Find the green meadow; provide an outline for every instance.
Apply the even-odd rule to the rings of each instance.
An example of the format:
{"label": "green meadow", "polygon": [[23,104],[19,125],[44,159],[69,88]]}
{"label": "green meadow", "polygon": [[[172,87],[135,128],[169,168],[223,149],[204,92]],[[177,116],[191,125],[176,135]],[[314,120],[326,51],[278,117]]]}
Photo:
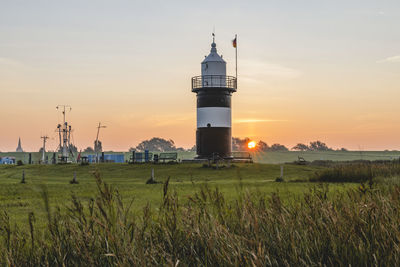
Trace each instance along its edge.
{"label": "green meadow", "polygon": [[[256,163],[250,164],[238,163],[229,168],[221,168],[217,170],[203,167],[202,164],[116,164],[108,163],[83,166],[77,164],[57,165],[40,165],[36,164],[19,166],[0,165],[0,210],[7,210],[14,222],[22,222],[26,220],[29,212],[44,214],[43,197],[43,191],[48,192],[52,207],[60,206],[64,210],[65,203],[74,195],[86,202],[96,195],[97,190],[93,173],[98,172],[103,180],[119,191],[125,202],[133,201],[132,210],[139,213],[148,202],[153,208],[157,208],[162,199],[162,184],[169,176],[171,190],[175,191],[185,199],[199,191],[201,187],[206,185],[218,189],[229,199],[235,199],[237,195],[245,191],[253,192],[257,191],[269,195],[276,192],[289,201],[299,194],[306,192],[317,184],[307,182],[317,172],[324,171],[324,167],[310,165],[304,166],[289,164],[284,165],[284,183],[274,182],[280,175],[280,164],[296,161],[300,155],[308,161],[321,160],[341,161],[362,159],[367,160],[391,160],[400,157],[400,152],[386,151],[354,152],[341,152],[337,151],[321,152],[300,152],[288,151],[282,152],[252,153],[253,158]],[[339,184],[330,184],[331,192],[358,185],[354,183]],[[17,160],[27,161],[28,153],[2,153],[1,156],[15,156]],[[151,174],[151,169],[154,169],[156,179],[161,184],[145,185]],[[188,159],[194,156],[194,152],[179,152],[179,160]],[[37,163],[41,155],[37,152],[32,154],[33,161]],[[75,172],[79,184],[70,184]],[[25,172],[26,184],[21,183],[23,170]],[[129,158],[129,153],[125,153],[125,159]],[[40,222],[42,216],[38,216]]]}
{"label": "green meadow", "polygon": [[[226,266],[299,266],[322,265],[330,266],[397,265],[400,261],[400,250],[394,245],[399,243],[399,227],[400,189],[399,185],[400,165],[398,160],[371,162],[351,162],[321,166],[317,164],[305,165],[290,164],[238,163],[229,166],[223,165],[218,168],[193,163],[165,164],[127,164],[105,163],[85,165],[72,164],[60,165],[0,165],[0,259],[7,266],[79,266],[88,263],[92,266],[172,265],[193,266],[217,265]],[[146,184],[153,169],[157,184]],[[284,169],[284,181],[278,182],[282,165]],[[70,183],[76,173],[78,184]],[[20,183],[24,172],[26,183]],[[295,155],[288,154],[287,159]]]}
{"label": "green meadow", "polygon": [[[170,190],[176,191],[184,200],[200,191],[201,187],[206,186],[217,188],[229,199],[235,199],[242,191],[257,192],[268,194],[277,192],[288,200],[301,193],[307,191],[316,184],[306,182],[317,171],[323,170],[323,167],[311,166],[303,166],[288,164],[284,166],[284,182],[275,182],[276,178],[280,176],[280,165],[268,164],[234,164],[230,168],[226,167],[218,169],[206,168],[199,164],[115,164],[105,163],[82,166],[77,164],[59,165],[44,165],[0,166],[0,209],[5,210],[9,213],[12,221],[19,222],[27,221],[28,212],[34,212],[40,220],[45,212],[43,198],[43,191],[48,192],[50,202],[52,207],[60,206],[63,210],[73,194],[85,202],[96,196],[97,188],[93,172],[98,172],[103,180],[117,190],[121,195],[126,203],[133,201],[132,210],[139,213],[146,204],[150,204],[154,209],[162,203],[163,187],[162,183],[169,177]],[[160,184],[147,185],[146,181],[151,177],[151,169],[154,169],[155,178]],[[342,189],[350,185],[332,184],[332,188]],[[79,184],[70,184],[75,172]],[[25,174],[26,184],[21,183],[23,171]]]}
{"label": "green meadow", "polygon": [[[236,164],[217,169],[206,167],[201,164],[117,164],[105,163],[82,166],[77,164],[57,165],[0,165],[0,258],[4,266],[80,266],[86,264],[93,266],[130,266],[137,265],[178,266],[207,266],[211,265],[232,266],[312,266],[316,265],[339,266],[397,265],[400,261],[399,238],[399,226],[400,188],[398,184],[400,165],[398,161],[371,163],[350,163],[328,166],[284,164],[284,182],[277,182],[276,178],[280,176],[280,164]],[[158,184],[146,184],[153,168]],[[69,184],[75,173],[79,184]],[[26,183],[20,183],[24,171]]]}

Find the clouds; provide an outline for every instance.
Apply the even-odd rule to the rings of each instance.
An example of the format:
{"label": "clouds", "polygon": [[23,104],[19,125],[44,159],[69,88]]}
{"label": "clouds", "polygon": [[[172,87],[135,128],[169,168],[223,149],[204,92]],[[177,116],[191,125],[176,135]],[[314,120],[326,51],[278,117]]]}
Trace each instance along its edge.
{"label": "clouds", "polygon": [[382,60],[378,61],[378,63],[400,63],[400,55],[398,55],[394,56],[388,57]]}

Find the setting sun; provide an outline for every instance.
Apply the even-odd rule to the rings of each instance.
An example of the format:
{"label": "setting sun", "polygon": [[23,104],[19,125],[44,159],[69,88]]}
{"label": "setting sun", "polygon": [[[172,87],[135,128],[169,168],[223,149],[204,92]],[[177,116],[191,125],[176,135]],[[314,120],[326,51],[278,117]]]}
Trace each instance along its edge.
{"label": "setting sun", "polygon": [[248,144],[248,148],[251,149],[255,148],[256,146],[256,142],[254,141],[250,141]]}

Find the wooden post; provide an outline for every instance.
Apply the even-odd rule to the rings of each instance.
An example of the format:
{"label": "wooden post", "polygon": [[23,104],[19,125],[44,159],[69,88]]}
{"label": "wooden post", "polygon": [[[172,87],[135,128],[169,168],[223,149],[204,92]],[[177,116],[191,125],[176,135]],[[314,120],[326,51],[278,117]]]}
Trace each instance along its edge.
{"label": "wooden post", "polygon": [[73,178],[70,182],[70,184],[78,184],[79,182],[78,183],[76,176],[77,178],[76,171],[75,173],[74,171]]}
{"label": "wooden post", "polygon": [[151,176],[146,182],[146,184],[155,184],[159,183],[155,180],[154,175],[154,170],[152,167],[151,172]]}
{"label": "wooden post", "polygon": [[23,170],[22,173],[22,178],[21,183],[25,184],[26,183],[25,178],[25,170]]}

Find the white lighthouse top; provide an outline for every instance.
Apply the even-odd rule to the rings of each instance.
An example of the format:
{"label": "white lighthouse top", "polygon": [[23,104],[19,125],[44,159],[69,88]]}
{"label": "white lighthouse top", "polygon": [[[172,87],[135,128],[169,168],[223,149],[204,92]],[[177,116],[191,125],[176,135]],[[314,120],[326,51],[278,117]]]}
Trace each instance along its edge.
{"label": "white lighthouse top", "polygon": [[204,76],[226,76],[226,63],[222,58],[217,52],[216,45],[214,37],[214,33],[213,35],[213,41],[211,45],[211,50],[209,55],[202,61],[201,66],[201,75]]}
{"label": "white lighthouse top", "polygon": [[211,45],[211,50],[209,55],[203,60],[202,65],[203,63],[212,62],[221,62],[226,63],[222,58],[217,52],[216,45],[216,44],[213,40],[213,43]]}

